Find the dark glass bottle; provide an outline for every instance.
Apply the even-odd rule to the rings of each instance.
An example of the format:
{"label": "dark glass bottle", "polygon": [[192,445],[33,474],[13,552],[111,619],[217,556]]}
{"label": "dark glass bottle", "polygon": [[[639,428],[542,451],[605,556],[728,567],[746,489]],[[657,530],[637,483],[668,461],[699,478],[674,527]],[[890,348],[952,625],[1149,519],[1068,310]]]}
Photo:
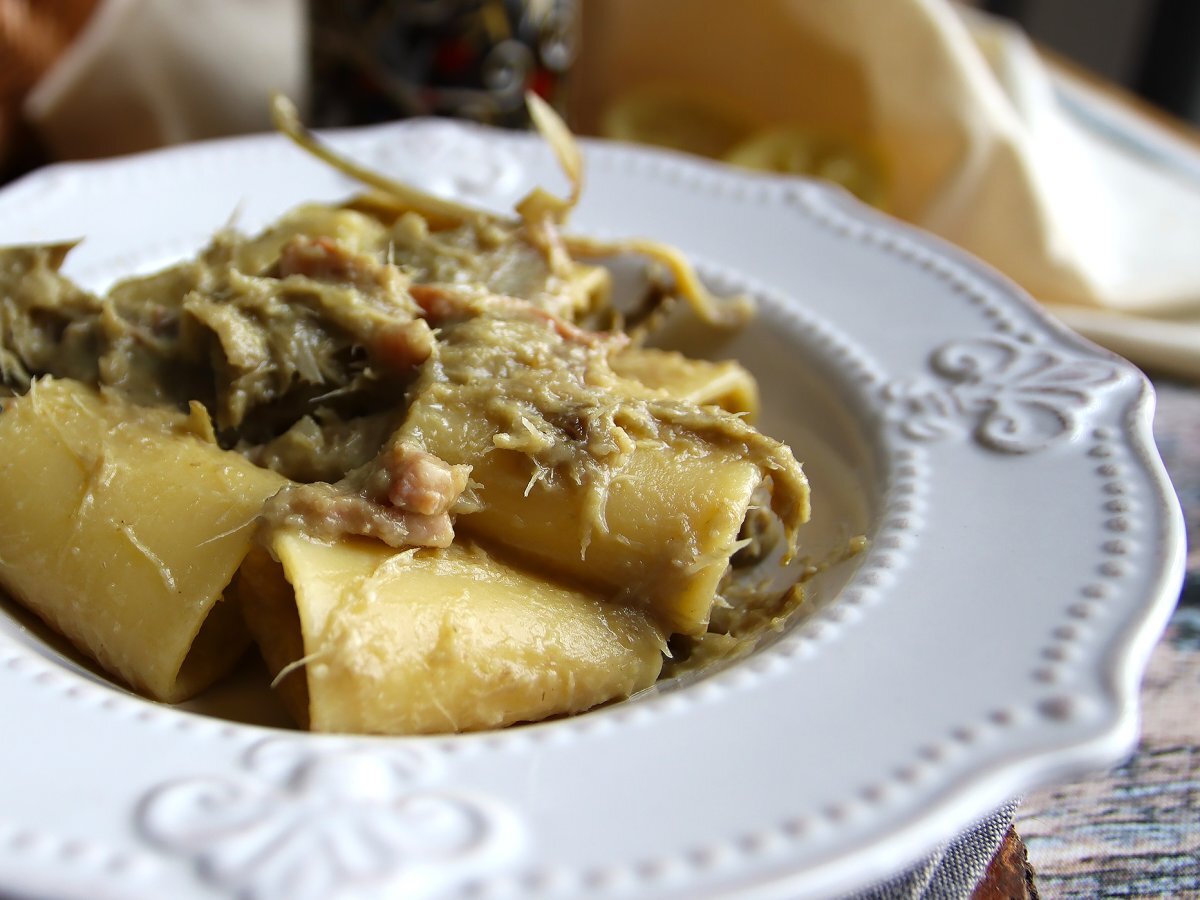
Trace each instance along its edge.
{"label": "dark glass bottle", "polygon": [[310,30],[310,122],[323,127],[364,124],[420,115],[450,116],[510,127],[528,126],[523,94],[531,89],[561,110],[565,109],[567,77],[576,51],[577,0],[309,0]]}

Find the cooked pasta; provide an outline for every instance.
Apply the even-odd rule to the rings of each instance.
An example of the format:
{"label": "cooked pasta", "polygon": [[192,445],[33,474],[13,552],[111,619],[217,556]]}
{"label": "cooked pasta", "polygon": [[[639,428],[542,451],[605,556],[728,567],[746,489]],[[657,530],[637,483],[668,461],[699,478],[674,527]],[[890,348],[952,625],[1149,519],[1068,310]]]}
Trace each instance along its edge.
{"label": "cooked pasta", "polygon": [[256,518],[264,501],[278,490],[285,479],[217,446],[207,434],[208,416],[200,409],[190,416],[167,410],[136,408],[111,393],[100,394],[74,380],[42,379],[24,396],[7,402],[0,418],[0,580],[15,597],[58,629],[107,670],[153,698],[171,702],[190,697],[229,670],[250,643],[237,609],[223,599],[225,590],[254,540]]}
{"label": "cooked pasta", "polygon": [[[639,609],[609,602],[602,594],[562,583],[500,560],[475,543],[463,540],[444,550],[394,551],[381,543],[357,538],[325,543],[288,528],[274,532],[269,550],[280,562],[261,551],[240,573],[238,589],[256,638],[273,659],[296,717],[319,731],[427,733],[484,729],[578,712],[653,684],[661,670],[664,641],[660,629]],[[286,671],[295,661],[302,661],[303,671]]]}
{"label": "cooked pasta", "polygon": [[795,592],[747,590],[739,561],[794,558],[808,513],[808,484],[789,448],[754,429],[758,386],[739,363],[696,360],[645,345],[654,317],[633,324],[611,303],[607,270],[586,260],[623,252],[642,256],[666,273],[658,289],[683,297],[697,315],[723,327],[745,320],[747,303],[711,296],[679,252],[650,241],[597,242],[562,231],[582,185],[582,156],[554,115],[534,102],[535,117],[573,184],[566,199],[535,189],[507,219],[427,195],[344,161],[303,130],[282,100],[276,109],[281,131],[373,189],[340,205],[302,205],[254,237],[223,230],[197,257],[93,296],[60,274],[68,245],[0,249],[0,376],[12,395],[0,413],[0,584],[115,676],[155,699],[174,701],[202,689],[236,660],[252,636],[297,722],[314,730],[399,733],[475,730],[576,713],[653,685],[667,656],[751,646],[761,625],[795,605]]}

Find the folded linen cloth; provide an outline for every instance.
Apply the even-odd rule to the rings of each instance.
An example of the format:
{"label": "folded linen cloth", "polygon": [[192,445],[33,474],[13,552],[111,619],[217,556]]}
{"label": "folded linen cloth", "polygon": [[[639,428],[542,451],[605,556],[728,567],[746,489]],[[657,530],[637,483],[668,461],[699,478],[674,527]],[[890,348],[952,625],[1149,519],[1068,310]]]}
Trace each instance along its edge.
{"label": "folded linen cloth", "polygon": [[[1050,69],[1019,29],[946,0],[764,0],[751,4],[731,4],[718,0],[607,0],[585,4],[583,52],[575,70],[576,100],[586,128],[604,132],[604,110],[643,90],[685,85],[691,97],[708,97],[726,125],[732,108],[753,128],[790,123],[863,142],[882,159],[887,210],[948,239],[995,266],[1080,330],[1148,367],[1200,379],[1200,180],[1073,115],[1061,99],[1062,73]],[[1170,142],[1150,121],[1127,119],[1126,124],[1161,145]],[[1173,152],[1188,156],[1200,173],[1200,153],[1181,144]],[[1090,98],[1076,86],[1075,102]]]}
{"label": "folded linen cloth", "polygon": [[96,158],[193,140],[265,130],[270,127],[268,97],[276,89],[302,101],[307,75],[307,5],[299,0],[100,0],[85,27],[25,97],[24,114],[54,159]]}

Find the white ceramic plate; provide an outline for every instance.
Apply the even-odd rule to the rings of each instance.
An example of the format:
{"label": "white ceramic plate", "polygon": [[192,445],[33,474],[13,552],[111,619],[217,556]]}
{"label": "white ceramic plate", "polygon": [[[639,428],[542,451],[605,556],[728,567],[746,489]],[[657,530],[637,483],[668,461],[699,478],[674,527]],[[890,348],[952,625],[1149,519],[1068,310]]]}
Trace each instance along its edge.
{"label": "white ceramic plate", "polygon": [[[1183,569],[1181,516],[1150,438],[1151,390],[1137,370],[1052,325],[1005,281],[956,251],[808,182],[751,176],[661,153],[589,143],[587,188],[573,228],[602,236],[645,234],[682,246],[718,288],[750,291],[762,304],[758,322],[713,351],[739,355],[761,377],[768,411],[764,428],[790,441],[807,464],[819,517],[808,538],[818,556],[860,529],[871,538],[868,552],[830,572],[815,592],[814,613],[748,660],[695,681],[573,719],[482,735],[419,739],[328,738],[230,720],[262,715],[219,696],[205,714],[150,704],[92,676],[8,606],[0,617],[0,891],[59,897],[585,897],[818,896],[856,889],[896,872],[981,815],[1031,787],[1118,761],[1136,740],[1138,677],[1174,601]],[[0,242],[87,238],[69,261],[69,272],[93,287],[189,254],[232,215],[250,231],[301,200],[341,198],[354,186],[275,137],[257,137],[42,171],[0,192]],[[534,184],[562,185],[547,149],[532,137],[421,122],[336,135],[336,143],[368,165],[503,210]]]}

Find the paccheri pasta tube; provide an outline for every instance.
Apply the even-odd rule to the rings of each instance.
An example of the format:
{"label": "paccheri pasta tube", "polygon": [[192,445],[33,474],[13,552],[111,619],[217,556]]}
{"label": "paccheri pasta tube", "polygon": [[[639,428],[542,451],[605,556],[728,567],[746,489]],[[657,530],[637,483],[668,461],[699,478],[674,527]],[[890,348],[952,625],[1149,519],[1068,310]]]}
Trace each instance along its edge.
{"label": "paccheri pasta tube", "polygon": [[[280,125],[294,140],[375,189],[344,204],[300,206],[253,238],[222,230],[197,257],[93,296],[60,273],[68,244],[0,249],[0,382],[12,394],[0,412],[0,585],[65,634],[103,667],[151,697],[173,701],[193,693],[231,664],[247,643],[247,625],[296,721],[315,730],[399,733],[475,730],[576,713],[652,685],[669,655],[675,665],[746,647],[797,604],[797,595],[745,574],[744,561],[794,558],[808,510],[808,482],[789,448],[754,429],[758,387],[738,363],[700,361],[644,345],[672,295],[712,326],[743,322],[747,306],[710,296],[679,252],[647,240],[608,243],[562,234],[561,227],[580,192],[581,157],[560,124],[535,111],[573,186],[565,200],[534,189],[509,219],[440,199],[359,169],[315,141],[280,107]],[[633,252],[660,267],[636,324],[611,301],[608,271],[585,260]]]}
{"label": "paccheri pasta tube", "polygon": [[609,361],[614,373],[649,388],[663,391],[670,398],[701,406],[715,406],[742,417],[746,422],[754,423],[759,411],[758,388],[753,376],[737,362],[730,360],[716,362],[689,358],[678,352],[645,347],[632,347],[613,355]]}
{"label": "paccheri pasta tube", "polygon": [[[704,631],[718,587],[734,551],[756,487],[765,477],[761,458],[779,454],[781,467],[787,463],[779,445],[761,438],[733,414],[678,401],[616,376],[607,362],[613,348],[601,338],[556,330],[536,318],[479,316],[446,328],[437,363],[424,371],[399,437],[451,463],[470,465],[480,507],[459,517],[459,526],[536,561],[544,569],[621,594],[629,601],[643,604],[667,631],[694,635]],[[795,504],[806,503],[802,487],[796,486]]]}
{"label": "paccheri pasta tube", "polygon": [[603,595],[557,582],[495,558],[476,543],[461,542],[448,549],[394,551],[378,542],[352,537],[328,544],[286,528],[273,533],[270,550],[277,563],[264,552],[256,553],[238,577],[238,588],[250,624],[296,716],[314,730],[383,733],[429,733],[483,729],[578,712],[651,685],[662,668],[663,635],[640,610],[610,603]]}
{"label": "paccheri pasta tube", "polygon": [[74,381],[45,380],[35,383],[26,395],[5,401],[0,418],[0,584],[110,672],[153,698],[173,702],[191,696],[225,673],[247,648],[249,640],[237,609],[223,599],[224,591],[253,541],[255,520],[264,500],[278,490],[284,479],[216,446],[205,434],[207,416],[201,411],[192,416],[135,406],[110,394],[102,395]]}

